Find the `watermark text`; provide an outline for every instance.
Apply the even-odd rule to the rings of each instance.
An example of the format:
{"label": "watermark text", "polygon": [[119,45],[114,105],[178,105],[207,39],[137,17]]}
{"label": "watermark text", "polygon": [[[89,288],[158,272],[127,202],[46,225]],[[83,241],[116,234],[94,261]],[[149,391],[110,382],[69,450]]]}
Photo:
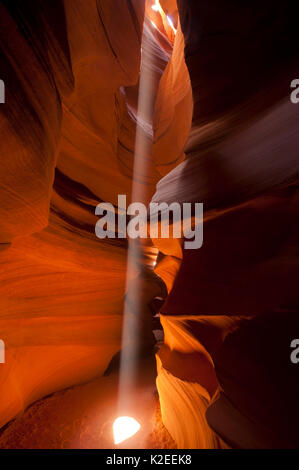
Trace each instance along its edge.
{"label": "watermark text", "polygon": [[150,238],[154,239],[161,238],[185,238],[184,249],[197,249],[201,247],[203,243],[203,203],[186,203],[180,204],[176,202],[169,204],[164,202],[160,203],[150,203],[148,208],[142,203],[136,202],[132,203],[127,207],[126,195],[118,195],[118,207],[116,208],[110,203],[101,203],[96,207],[95,214],[101,217],[97,223],[95,229],[96,236],[100,239],[109,238]]}

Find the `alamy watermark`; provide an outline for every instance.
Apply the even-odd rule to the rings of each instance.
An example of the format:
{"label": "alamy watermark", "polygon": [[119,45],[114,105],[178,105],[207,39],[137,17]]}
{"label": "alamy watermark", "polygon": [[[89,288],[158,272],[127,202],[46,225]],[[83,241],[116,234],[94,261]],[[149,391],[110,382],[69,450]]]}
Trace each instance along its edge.
{"label": "alamy watermark", "polygon": [[5,345],[4,341],[0,339],[0,364],[4,364],[5,362]]}
{"label": "alamy watermark", "polygon": [[148,209],[143,203],[137,202],[132,203],[127,207],[126,195],[118,195],[118,207],[116,208],[110,203],[101,203],[96,207],[95,214],[101,217],[95,227],[96,236],[101,239],[110,238],[129,238],[133,239],[140,238],[183,238],[189,240],[184,242],[184,249],[197,249],[201,247],[203,243],[203,203],[185,203],[181,204],[174,202],[168,205],[166,202],[158,203],[150,203]]}
{"label": "alamy watermark", "polygon": [[291,92],[290,99],[293,104],[298,104],[299,102],[299,79],[293,79],[290,85],[291,88],[293,88],[295,89]]}
{"label": "alamy watermark", "polygon": [[0,104],[4,104],[5,102],[5,84],[3,80],[0,80]]}
{"label": "alamy watermark", "polygon": [[291,352],[290,359],[293,364],[298,364],[299,362],[299,339],[293,339],[291,342],[290,347],[294,350]]}

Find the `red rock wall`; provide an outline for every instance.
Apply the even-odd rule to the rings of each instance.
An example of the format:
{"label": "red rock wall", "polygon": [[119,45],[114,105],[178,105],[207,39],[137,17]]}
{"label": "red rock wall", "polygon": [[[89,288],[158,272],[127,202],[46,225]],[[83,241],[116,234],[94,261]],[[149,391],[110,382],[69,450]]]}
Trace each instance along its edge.
{"label": "red rock wall", "polygon": [[[295,371],[290,361],[290,340],[298,330],[298,251],[295,246],[298,235],[298,110],[290,101],[290,83],[298,71],[298,54],[293,41],[297,34],[294,20],[294,3],[274,5],[270,2],[201,2],[180,0],[178,6],[186,44],[185,53],[192,86],[194,102],[193,126],[186,148],[187,159],[158,182],[154,201],[204,202],[204,242],[200,250],[183,250],[182,263],[171,292],[162,310],[162,322],[165,333],[165,345],[158,355],[159,373],[157,383],[161,399],[163,420],[180,447],[218,447],[219,441],[214,441],[210,426],[232,447],[290,447],[298,445],[296,426],[298,411],[294,394],[298,390]],[[157,240],[160,250],[170,256],[178,252],[172,243],[165,246]],[[167,393],[170,386],[174,393]]]}
{"label": "red rock wall", "polygon": [[[6,341],[6,364],[0,370],[1,403],[0,408],[0,427],[32,402],[55,391],[90,379],[104,372],[112,358],[120,350],[122,318],[125,286],[127,246],[126,240],[98,240],[93,232],[97,218],[94,214],[96,205],[102,201],[117,203],[117,194],[127,194],[129,203],[132,184],[141,40],[144,15],[144,2],[136,1],[72,0],[49,2],[33,1],[30,9],[19,3],[13,6],[8,2],[1,2],[0,26],[1,72],[7,88],[6,104],[0,108],[1,135],[0,234],[4,250],[1,254],[1,284],[0,337]],[[178,134],[179,122],[175,109],[185,110],[191,122],[191,91],[189,83],[181,85],[173,63],[182,60],[183,41],[180,36],[179,53],[175,53],[159,89],[159,82],[172,48],[169,40],[147,22],[145,34],[152,51],[150,63],[146,64],[152,75],[158,97],[155,117],[157,137],[154,154],[149,156],[149,173],[138,180],[147,198],[151,199],[157,180],[184,157],[183,150],[189,129],[184,121],[184,132],[172,144],[172,153],[164,155],[165,141]],[[154,250],[150,246],[145,253],[145,261],[152,264]],[[166,125],[168,135],[159,139]],[[153,139],[144,129],[144,139]],[[168,111],[163,100],[172,104]],[[187,68],[178,73],[187,75]]]}

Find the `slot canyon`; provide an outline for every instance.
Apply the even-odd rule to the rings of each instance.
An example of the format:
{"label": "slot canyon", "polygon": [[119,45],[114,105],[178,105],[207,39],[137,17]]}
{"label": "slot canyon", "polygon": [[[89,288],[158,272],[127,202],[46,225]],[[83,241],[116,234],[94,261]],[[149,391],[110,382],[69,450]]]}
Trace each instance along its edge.
{"label": "slot canyon", "polygon": [[[292,81],[299,78],[299,4],[290,0],[275,2],[268,0],[0,0],[0,78],[5,86],[5,102],[0,104],[0,338],[4,354],[0,369],[0,449],[271,449],[299,447],[299,359],[292,361],[292,342],[299,337],[298,255],[299,215],[298,183],[299,165],[299,105],[291,101]],[[185,235],[161,237],[162,217],[155,218],[156,235],[132,239],[122,233],[118,219],[115,237],[98,238],[95,231],[98,205],[104,203],[119,213],[119,195],[126,196],[127,205],[137,201],[145,204],[203,204],[203,242],[199,249],[187,249]],[[131,415],[140,423],[140,430],[118,445],[113,439],[113,423],[119,413],[121,382]],[[196,218],[190,213],[190,226],[196,227]],[[126,350],[136,352],[126,361]],[[174,231],[175,221],[169,217],[170,228]]]}

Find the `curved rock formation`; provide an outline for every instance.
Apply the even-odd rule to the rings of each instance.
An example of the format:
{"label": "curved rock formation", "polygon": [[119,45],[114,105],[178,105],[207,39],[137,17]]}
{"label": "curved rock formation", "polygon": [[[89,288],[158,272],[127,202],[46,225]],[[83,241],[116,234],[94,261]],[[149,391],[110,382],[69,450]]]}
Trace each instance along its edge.
{"label": "curved rock formation", "polygon": [[[183,447],[210,447],[215,445],[201,438],[199,420],[204,420],[205,410],[212,403],[207,413],[208,424],[232,447],[297,447],[296,426],[298,409],[294,399],[285,399],[298,392],[298,373],[290,360],[290,340],[298,330],[298,251],[295,246],[298,235],[298,110],[290,101],[290,84],[298,69],[298,54],[293,41],[297,34],[291,5],[230,2],[224,6],[221,2],[178,1],[181,22],[186,42],[185,54],[193,90],[194,104],[193,126],[186,149],[187,159],[158,183],[154,201],[204,202],[204,244],[199,250],[183,250],[182,263],[171,292],[162,310],[167,352],[160,351],[159,356],[162,364],[158,378],[158,387],[162,404],[162,414],[170,432]],[[180,400],[173,404],[164,386],[169,376],[176,395],[181,396],[188,414],[188,429],[180,434],[178,430],[182,421]],[[197,389],[199,383],[208,392],[215,372],[219,383],[220,400],[215,391],[207,397]],[[187,341],[188,347],[182,348],[183,341]],[[171,250],[163,251],[171,256]]]}
{"label": "curved rock formation", "polygon": [[[85,381],[103,373],[120,347],[126,268],[126,240],[98,240],[95,235],[95,206],[102,201],[117,203],[117,194],[126,194],[129,201],[132,182],[142,27],[145,2],[117,2],[118,15],[114,15],[116,4],[108,1],[42,2],[32,0],[30,11],[18,1],[15,6],[6,1],[1,4],[1,46],[3,54],[1,72],[6,85],[6,103],[1,109],[2,154],[1,189],[1,241],[4,247],[12,246],[1,254],[2,269],[0,331],[6,345],[6,364],[0,370],[1,396],[0,424],[4,424],[30,403],[54,391]],[[152,49],[150,68],[157,87],[172,48],[168,39],[148,23],[145,32]],[[173,162],[159,156],[159,151],[151,160],[150,171],[141,182],[150,198],[160,177],[159,164],[163,164],[164,172],[173,167]],[[165,81],[163,97],[171,96],[173,107],[185,97],[173,92],[180,77],[170,76]],[[176,133],[175,113],[164,117],[162,110],[157,116]],[[145,254],[145,262],[152,264],[156,251],[149,246]],[[182,138],[174,147],[179,159],[185,142]]]}

